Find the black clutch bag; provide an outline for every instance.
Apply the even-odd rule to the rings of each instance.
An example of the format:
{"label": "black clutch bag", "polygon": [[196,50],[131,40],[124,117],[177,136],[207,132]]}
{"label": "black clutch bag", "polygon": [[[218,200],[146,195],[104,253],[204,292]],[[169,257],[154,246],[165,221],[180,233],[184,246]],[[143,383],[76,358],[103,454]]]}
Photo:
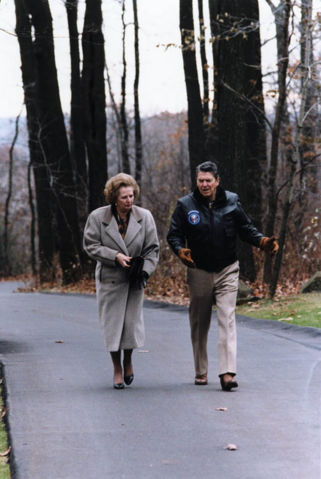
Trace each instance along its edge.
{"label": "black clutch bag", "polygon": [[143,277],[143,269],[144,259],[142,256],[138,256],[131,259],[129,269],[127,270],[129,283],[132,285],[137,285],[139,288]]}

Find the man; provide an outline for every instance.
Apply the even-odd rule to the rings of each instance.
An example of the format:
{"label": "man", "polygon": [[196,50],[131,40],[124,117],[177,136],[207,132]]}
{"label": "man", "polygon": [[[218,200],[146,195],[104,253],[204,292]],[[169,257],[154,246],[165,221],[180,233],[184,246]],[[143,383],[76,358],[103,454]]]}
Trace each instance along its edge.
{"label": "man", "polygon": [[239,266],[236,254],[236,244],[237,234],[243,240],[271,254],[275,254],[278,249],[278,245],[274,237],[266,238],[257,230],[243,210],[237,194],[222,189],[216,163],[206,162],[199,165],[196,170],[197,186],[193,192],[179,199],[172,217],[167,239],[169,244],[174,252],[188,268],[187,277],[190,293],[189,315],[195,368],[195,385],[204,385],[208,383],[208,371],[207,340],[211,317],[213,301],[217,307],[218,329],[219,375],[222,389],[228,391],[239,386],[234,377],[236,373],[236,336],[235,311],[238,288]]}

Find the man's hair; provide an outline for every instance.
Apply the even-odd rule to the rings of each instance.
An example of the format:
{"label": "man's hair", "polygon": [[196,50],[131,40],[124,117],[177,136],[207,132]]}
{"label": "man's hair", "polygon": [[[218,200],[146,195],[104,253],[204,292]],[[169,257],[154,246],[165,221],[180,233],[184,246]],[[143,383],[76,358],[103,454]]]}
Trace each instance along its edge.
{"label": "man's hair", "polygon": [[215,162],[207,161],[200,164],[196,167],[196,176],[201,172],[211,172],[216,179],[219,175],[218,172],[218,168]]}

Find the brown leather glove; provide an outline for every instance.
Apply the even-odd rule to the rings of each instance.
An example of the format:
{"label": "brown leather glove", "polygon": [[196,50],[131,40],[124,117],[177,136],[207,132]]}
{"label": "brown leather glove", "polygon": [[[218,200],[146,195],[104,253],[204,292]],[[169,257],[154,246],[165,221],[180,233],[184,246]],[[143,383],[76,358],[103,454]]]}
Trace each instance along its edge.
{"label": "brown leather glove", "polygon": [[187,248],[182,248],[178,251],[178,255],[183,264],[189,267],[195,268],[195,264],[191,256],[191,250]]}
{"label": "brown leather glove", "polygon": [[260,249],[267,253],[271,255],[271,256],[276,254],[279,248],[279,246],[275,237],[276,236],[273,236],[269,237],[263,237],[260,241]]}

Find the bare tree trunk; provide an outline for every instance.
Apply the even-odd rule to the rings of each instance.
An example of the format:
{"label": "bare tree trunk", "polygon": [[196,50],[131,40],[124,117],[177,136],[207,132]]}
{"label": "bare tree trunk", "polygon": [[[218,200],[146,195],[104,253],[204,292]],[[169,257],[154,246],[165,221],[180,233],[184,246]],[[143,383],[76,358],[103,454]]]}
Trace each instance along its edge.
{"label": "bare tree trunk", "polygon": [[295,173],[300,160],[300,149],[303,139],[303,128],[307,117],[306,108],[309,86],[311,52],[312,50],[312,39],[310,30],[312,21],[312,0],[306,0],[306,15],[304,25],[304,37],[306,41],[303,61],[301,62],[302,80],[302,87],[300,109],[298,117],[298,123],[294,141],[294,148],[293,157],[291,161],[288,186],[285,203],[283,207],[283,212],[279,237],[279,250],[274,265],[272,279],[270,285],[270,297],[273,298],[275,293],[280,272],[286,236],[287,226],[289,216],[293,198]]}
{"label": "bare tree trunk", "polygon": [[47,0],[43,0],[39,4],[38,0],[25,0],[35,31],[34,47],[35,57],[36,100],[39,123],[39,132],[40,144],[50,176],[51,187],[56,201],[56,215],[59,246],[59,260],[63,275],[63,282],[68,283],[77,279],[80,273],[79,252],[81,247],[78,222],[78,218],[72,168],[68,146],[66,130],[60,100],[54,52],[54,45],[51,14]]}
{"label": "bare tree trunk", "polygon": [[205,160],[205,138],[203,124],[203,111],[197,69],[195,50],[194,19],[193,21],[193,7],[192,0],[180,0],[180,25],[182,50],[188,107],[188,126],[189,138],[188,140],[189,148],[191,183],[195,187],[195,170],[197,165]]}
{"label": "bare tree trunk", "polygon": [[[281,72],[284,38],[283,31],[285,8],[285,0],[278,0],[278,4],[274,4],[272,0],[265,0],[270,7],[273,15],[276,32],[277,59],[278,91],[282,90],[282,82],[283,80]],[[289,156],[291,148],[292,139],[290,139],[291,135],[291,122],[286,98],[283,109],[282,122],[279,137],[280,139],[278,165],[278,169],[280,176],[287,175],[286,166],[290,161]],[[272,258],[266,258],[267,263],[270,263],[270,269],[272,266]]]}
{"label": "bare tree trunk", "polygon": [[36,229],[36,215],[33,198],[33,193],[31,176],[32,164],[30,159],[28,166],[27,180],[28,188],[28,197],[31,217],[30,232],[31,259],[31,263],[32,273],[35,279],[37,277],[37,272],[36,249],[35,243]]}
{"label": "bare tree trunk", "polygon": [[73,166],[77,196],[77,201],[80,225],[84,225],[88,213],[87,209],[88,199],[88,177],[86,159],[86,155],[83,130],[83,106],[81,84],[80,65],[79,36],[77,23],[78,9],[78,0],[69,0],[65,2],[68,24],[70,49],[71,71],[71,101],[70,124],[70,149],[71,159]]}
{"label": "bare tree trunk", "polygon": [[126,83],[127,73],[126,50],[126,35],[125,12],[125,0],[122,0],[122,17],[121,15],[122,23],[122,52],[123,68],[123,72],[121,80],[121,99],[120,113],[122,141],[121,143],[122,149],[122,168],[124,173],[130,174],[130,167],[128,149],[128,140],[129,136],[126,112]]}
{"label": "bare tree trunk", "polygon": [[135,131],[135,177],[138,184],[141,185],[142,175],[143,154],[142,145],[142,140],[141,123],[139,103],[139,80],[140,70],[139,47],[139,34],[138,36],[139,28],[137,8],[137,0],[133,0],[134,23],[135,37],[135,69],[134,92],[134,109]]}
{"label": "bare tree trunk", "polygon": [[[310,52],[309,66],[311,73],[311,77],[307,89],[307,94],[305,110],[310,112],[303,126],[302,135],[302,140],[300,148],[300,191],[299,200],[302,205],[302,213],[304,209],[303,204],[308,188],[317,195],[317,168],[314,162],[310,167],[310,174],[308,174],[307,167],[311,159],[316,155],[315,142],[317,135],[316,126],[318,122],[318,112],[316,106],[318,102],[318,89],[320,92],[320,81],[317,75],[313,52],[313,31],[312,23],[307,29],[307,22],[311,21],[310,14],[311,5],[312,1],[307,0],[301,2],[301,38],[300,42],[301,50],[300,54],[301,58],[301,65],[305,65],[306,49],[310,44]],[[304,67],[301,66],[301,91],[304,87],[305,75]],[[303,218],[300,218],[301,226]],[[304,183],[308,182],[308,186]]]}
{"label": "bare tree trunk", "polygon": [[107,58],[105,61],[106,76],[107,78],[108,91],[110,96],[111,103],[111,107],[114,114],[115,120],[115,127],[114,127],[116,138],[116,149],[117,165],[118,171],[122,171],[122,163],[121,159],[122,155],[121,148],[121,122],[119,110],[117,105],[112,87],[109,71]]}
{"label": "bare tree trunk", "polygon": [[[284,34],[283,29],[285,20],[284,16],[286,12],[285,13],[286,2],[283,0],[279,1],[278,5],[275,5],[272,0],[266,0],[266,1],[270,7],[275,19],[276,36],[277,54],[277,62],[280,67],[282,61],[284,50]],[[279,92],[282,88],[282,84],[283,80],[282,73],[278,67],[278,86]]]}
{"label": "bare tree trunk", "polygon": [[209,116],[209,86],[208,65],[206,53],[205,42],[205,28],[204,21],[203,4],[203,0],[198,0],[199,21],[200,35],[200,53],[202,68],[203,92],[203,119],[205,130],[208,128]]}
{"label": "bare tree trunk", "polygon": [[86,8],[82,39],[83,57],[82,84],[82,90],[84,106],[84,132],[86,144],[88,161],[89,191],[89,209],[90,211],[101,206],[105,203],[103,192],[106,181],[108,168],[107,161],[106,134],[105,86],[104,73],[105,64],[104,41],[102,30],[102,19],[101,0],[86,0]]}
{"label": "bare tree trunk", "polygon": [[[279,145],[280,135],[282,124],[283,116],[287,93],[286,88],[286,82],[289,59],[289,53],[288,49],[289,43],[289,24],[291,5],[291,0],[285,0],[283,23],[282,36],[283,39],[282,44],[283,48],[279,66],[279,85],[280,87],[272,132],[270,160],[268,179],[268,209],[265,233],[269,236],[273,235],[275,220],[277,209],[276,182],[276,178],[278,162]],[[264,271],[264,282],[271,282],[272,266],[272,261],[270,255],[266,254],[265,256]]]}
{"label": "bare tree trunk", "polygon": [[5,203],[4,231],[4,257],[5,273],[8,277],[11,273],[11,267],[8,248],[9,228],[9,215],[10,203],[12,194],[13,164],[13,155],[15,146],[19,133],[19,121],[21,113],[16,117],[15,126],[15,132],[9,151],[9,159],[8,182],[8,191]]}
{"label": "bare tree trunk", "polygon": [[[213,156],[218,159],[223,185],[228,189],[235,191],[239,194],[245,209],[260,230],[262,219],[262,173],[266,165],[266,122],[262,84],[259,24],[259,12],[257,0],[249,0],[242,2],[235,0],[209,0],[214,63],[215,102],[213,110],[213,131],[215,135],[212,139]],[[254,281],[256,274],[251,246],[241,242],[238,249],[242,276]]]}
{"label": "bare tree trunk", "polygon": [[18,39],[20,50],[22,76],[27,116],[27,122],[29,138],[29,145],[30,161],[32,166],[35,182],[37,209],[38,244],[39,266],[39,278],[41,282],[52,281],[54,272],[52,266],[54,251],[53,213],[52,196],[51,188],[49,184],[47,166],[45,160],[42,154],[38,139],[39,124],[36,106],[36,101],[35,56],[31,33],[31,21],[24,0],[15,0],[16,12],[16,32]]}

